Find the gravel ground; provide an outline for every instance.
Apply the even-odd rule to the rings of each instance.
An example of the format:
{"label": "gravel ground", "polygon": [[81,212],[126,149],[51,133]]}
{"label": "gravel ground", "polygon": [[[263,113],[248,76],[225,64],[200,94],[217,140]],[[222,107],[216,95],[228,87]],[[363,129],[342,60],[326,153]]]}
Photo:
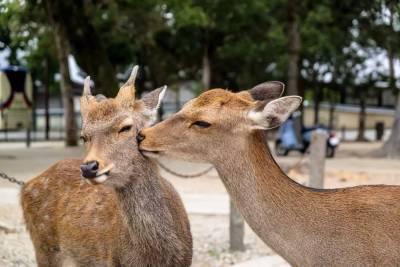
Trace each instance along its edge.
{"label": "gravel ground", "polygon": [[28,234],[25,229],[22,218],[22,213],[20,208],[13,205],[1,205],[0,210],[0,267],[21,267],[36,266],[35,264],[33,247],[30,241]]}
{"label": "gravel ground", "polygon": [[[228,216],[216,216],[192,215],[190,218],[194,242],[194,250],[193,267],[223,267],[273,253],[267,246],[262,243],[248,227],[246,229],[245,242],[246,250],[243,252],[238,252],[230,253],[228,247]],[[35,266],[33,247],[22,222],[21,210],[13,205],[2,205],[0,208],[0,267],[31,267]]]}

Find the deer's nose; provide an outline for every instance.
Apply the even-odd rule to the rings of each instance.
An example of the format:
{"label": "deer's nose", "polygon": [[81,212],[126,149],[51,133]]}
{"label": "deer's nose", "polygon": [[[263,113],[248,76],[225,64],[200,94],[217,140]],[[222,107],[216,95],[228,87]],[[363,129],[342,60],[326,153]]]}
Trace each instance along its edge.
{"label": "deer's nose", "polygon": [[80,166],[81,170],[82,176],[86,178],[94,178],[96,177],[99,166],[99,165],[98,161],[90,161],[83,164]]}
{"label": "deer's nose", "polygon": [[145,139],[145,136],[140,132],[139,132],[136,137],[137,142],[139,143]]}

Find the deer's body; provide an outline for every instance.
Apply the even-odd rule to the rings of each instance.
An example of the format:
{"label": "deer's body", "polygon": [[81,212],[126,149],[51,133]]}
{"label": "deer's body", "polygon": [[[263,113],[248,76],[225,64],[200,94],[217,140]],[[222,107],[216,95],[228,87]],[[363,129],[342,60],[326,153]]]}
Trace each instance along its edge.
{"label": "deer's body", "polygon": [[249,225],[261,239],[294,266],[392,266],[400,264],[400,186],[363,186],[343,189],[323,190],[308,188],[296,183],[284,174],[271,155],[264,134],[261,130],[275,127],[285,120],[299,105],[301,100],[296,97],[279,98],[284,88],[280,83],[266,83],[247,91],[236,94],[218,89],[208,91],[185,105],[182,110],[170,118],[150,128],[142,130],[140,148],[144,154],[150,157],[165,155],[196,161],[210,162],[215,166],[231,198]]}
{"label": "deer's body", "polygon": [[284,174],[275,162],[270,153],[262,133],[253,133],[246,147],[230,151],[223,161],[216,163],[215,166],[231,197],[247,222],[263,241],[294,266],[392,266],[400,264],[400,234],[398,230],[400,222],[400,186],[362,186],[350,188],[327,190],[317,190],[299,185]]}
{"label": "deer's body", "polygon": [[152,170],[155,166],[146,166],[148,174],[138,173],[133,174],[149,180],[144,183],[128,185],[120,192],[103,185],[94,186],[86,182],[81,176],[79,167],[82,163],[82,159],[71,159],[58,162],[43,173],[30,181],[23,187],[21,197],[25,220],[36,251],[38,266],[62,266],[67,263],[77,266],[190,266],[191,260],[191,237],[188,220],[183,206],[178,195],[168,181],[160,177]]}
{"label": "deer's body", "polygon": [[153,267],[157,266],[184,267],[190,266],[192,253],[192,241],[188,219],[180,198],[169,182],[159,176],[157,168],[152,162],[144,158],[138,151],[135,136],[138,130],[146,124],[156,105],[160,90],[153,91],[146,99],[135,101],[133,88],[129,84],[121,89],[116,99],[93,98],[89,93],[82,97],[81,106],[83,121],[82,133],[87,150],[85,159],[72,159],[60,161],[38,176],[30,181],[22,188],[21,199],[26,224],[35,248],[37,262],[39,267],[76,266],[88,267],[115,266]]}

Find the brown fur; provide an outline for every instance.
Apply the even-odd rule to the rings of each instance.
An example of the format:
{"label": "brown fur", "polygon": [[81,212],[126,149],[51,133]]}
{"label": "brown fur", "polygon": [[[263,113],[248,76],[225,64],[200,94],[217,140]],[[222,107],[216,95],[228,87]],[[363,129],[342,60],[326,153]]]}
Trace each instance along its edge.
{"label": "brown fur", "polygon": [[[192,240],[187,215],[180,198],[170,183],[159,176],[156,166],[150,161],[145,159],[138,151],[135,137],[137,132],[149,119],[150,110],[146,109],[141,101],[129,101],[125,98],[107,99],[97,99],[84,96],[82,101],[88,101],[82,105],[83,123],[82,135],[87,139],[86,145],[87,153],[85,160],[71,159],[60,161],[38,176],[30,181],[22,188],[21,199],[26,224],[35,248],[37,262],[39,266],[141,266],[145,267],[160,266],[190,266],[192,254]],[[91,185],[81,177],[79,165],[90,160],[99,160],[100,170],[112,162],[113,166],[104,184]],[[127,119],[131,121],[132,129],[126,132],[118,132]]]}
{"label": "brown fur", "polygon": [[[149,156],[165,155],[192,160],[212,163],[216,168],[232,199],[250,226],[262,239],[267,244],[294,266],[397,266],[400,262],[400,231],[398,231],[400,220],[400,187],[381,185],[328,190],[319,190],[305,187],[293,181],[283,173],[271,155],[263,132],[254,128],[253,122],[249,121],[247,113],[257,107],[257,102],[249,103],[246,108],[235,104],[239,102],[243,104],[243,96],[250,93],[241,93],[235,94],[218,90],[211,90],[192,101],[171,118],[141,132],[145,139],[140,144],[141,151]],[[203,120],[213,123],[210,128],[197,128],[190,123],[198,119],[192,115],[200,113]],[[225,99],[231,100],[221,108],[218,104]]]}

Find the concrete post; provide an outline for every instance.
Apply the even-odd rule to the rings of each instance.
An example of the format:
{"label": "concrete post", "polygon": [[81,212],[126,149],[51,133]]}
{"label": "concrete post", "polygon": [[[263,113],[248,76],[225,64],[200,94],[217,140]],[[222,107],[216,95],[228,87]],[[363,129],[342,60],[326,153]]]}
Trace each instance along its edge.
{"label": "concrete post", "polygon": [[242,217],[232,202],[231,200],[230,203],[230,228],[229,226],[230,234],[230,250],[233,251],[241,251],[245,250],[244,243],[244,222]]}
{"label": "concrete post", "polygon": [[318,188],[322,189],[324,186],[325,159],[326,155],[326,150],[327,134],[325,131],[317,130],[312,133],[312,137],[310,149],[310,169],[309,186],[314,188]]}

